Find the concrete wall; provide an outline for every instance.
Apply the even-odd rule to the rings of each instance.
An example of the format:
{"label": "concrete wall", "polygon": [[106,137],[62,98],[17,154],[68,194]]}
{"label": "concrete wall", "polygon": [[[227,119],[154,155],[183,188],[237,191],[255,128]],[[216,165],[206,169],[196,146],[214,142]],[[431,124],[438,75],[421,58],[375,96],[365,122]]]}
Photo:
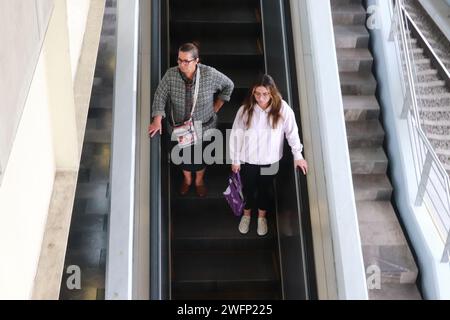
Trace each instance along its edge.
{"label": "concrete wall", "polygon": [[301,112],[302,127],[306,158],[309,164],[308,181],[308,188],[318,291],[319,299],[367,299],[367,289],[354,196],[344,116],[335,46],[330,3],[326,1],[305,0],[301,1],[291,0],[292,22]]}
{"label": "concrete wall", "polygon": [[391,179],[394,189],[394,195],[401,219],[406,229],[417,257],[420,274],[419,279],[425,299],[450,299],[450,269],[448,263],[441,263],[440,261],[443,251],[443,241],[439,238],[434,224],[425,206],[415,206],[414,202],[417,194],[417,182],[416,182],[407,120],[400,117],[403,105],[403,96],[401,84],[401,74],[394,42],[388,41],[391,26],[392,8],[390,1],[383,1],[369,0],[367,5],[376,5],[376,18],[379,28],[371,30],[371,38],[375,60],[375,70],[378,83],[378,92],[380,100],[386,137],[387,150],[390,164]]}
{"label": "concrete wall", "polygon": [[[73,75],[77,70],[81,47],[90,1],[70,0],[36,1],[37,7],[31,6],[29,0],[18,0],[12,1],[0,0],[1,44],[9,44],[11,50],[0,50],[1,60],[0,93],[14,93],[12,89],[17,89],[14,97],[6,97],[8,103],[0,103],[0,136],[3,140],[0,145],[3,157],[6,150],[5,145],[9,144],[11,151],[0,189],[0,250],[1,254],[0,273],[0,299],[30,299],[32,293],[50,206],[53,201],[52,195],[56,172],[78,170],[79,154],[78,148]],[[26,99],[22,111],[17,108],[18,94],[20,90]],[[48,28],[38,23],[51,13]],[[2,126],[4,122],[16,123],[17,129]],[[4,74],[10,74],[14,77],[5,80]],[[78,14],[68,19],[72,10]],[[42,37],[42,51],[39,41]],[[5,51],[9,51],[10,55],[5,55]]]}
{"label": "concrete wall", "polygon": [[433,20],[446,37],[450,40],[450,0],[418,0]]}
{"label": "concrete wall", "polygon": [[113,152],[111,163],[111,205],[109,219],[109,228],[108,255],[106,265],[106,299],[123,300],[131,300],[133,296],[133,268],[134,258],[133,251],[134,240],[135,184],[137,105],[138,56],[139,20],[139,0],[117,1],[117,50],[115,80],[121,86],[116,86],[114,94],[114,103],[112,148]]}

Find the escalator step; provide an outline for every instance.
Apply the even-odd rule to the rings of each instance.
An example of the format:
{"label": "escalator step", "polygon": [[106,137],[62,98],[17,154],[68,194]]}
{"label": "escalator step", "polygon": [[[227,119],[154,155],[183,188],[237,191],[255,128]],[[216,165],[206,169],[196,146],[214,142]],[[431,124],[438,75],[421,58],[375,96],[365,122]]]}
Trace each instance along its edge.
{"label": "escalator step", "polygon": [[218,283],[212,285],[208,284],[202,286],[198,285],[194,287],[188,286],[177,286],[173,288],[173,299],[178,300],[277,300],[281,299],[280,290],[275,289],[273,284],[262,283],[256,289],[254,284],[252,289],[243,285],[239,287],[233,286],[227,286],[226,284]]}
{"label": "escalator step", "polygon": [[234,216],[225,199],[215,200],[205,199],[197,200],[180,200],[172,207],[172,218],[174,247],[178,249],[184,249],[193,248],[201,250],[217,248],[218,249],[228,248],[238,250],[244,248],[274,249],[276,230],[275,219],[269,212],[268,223],[269,231],[267,235],[263,237],[257,235],[256,231],[257,223],[256,213],[253,215],[250,226],[250,230],[247,235],[242,235],[238,230],[238,226],[240,218]]}
{"label": "escalator step", "polygon": [[[207,167],[205,175],[205,183],[208,190],[208,195],[204,198],[215,200],[219,199],[223,199],[222,193],[227,187],[228,181],[228,177],[230,173],[230,165],[222,164],[214,164]],[[175,167],[172,171],[171,180],[172,185],[175,189],[173,193],[174,197],[173,205],[176,206],[178,205],[178,201],[183,200],[199,200],[199,199],[195,192],[195,188],[196,187],[192,186],[187,194],[183,196],[179,196],[178,189],[181,184],[182,180],[181,170]]]}
{"label": "escalator step", "polygon": [[190,22],[213,23],[229,23],[252,24],[261,22],[259,13],[255,6],[247,4],[243,7],[228,6],[226,10],[216,6],[215,8],[210,6],[206,7],[201,7],[196,10],[182,10],[185,8],[175,8],[172,10],[171,19],[172,22]]}
{"label": "escalator step", "polygon": [[170,0],[170,6],[172,12],[182,11],[186,11],[192,13],[199,11],[207,11],[215,13],[219,11],[244,11],[244,12],[250,8],[259,8],[259,0],[193,0],[189,1],[179,0]]}
{"label": "escalator step", "polygon": [[217,55],[221,56],[225,55],[238,56],[263,56],[262,47],[260,41],[256,39],[249,40],[247,36],[229,36],[218,38],[200,36],[196,37],[191,35],[183,37],[182,35],[177,35],[176,39],[172,39],[172,55],[176,56],[179,45],[185,42],[194,41],[198,41],[200,48],[200,53],[202,56],[209,55]]}
{"label": "escalator step", "polygon": [[177,252],[173,262],[174,269],[172,274],[174,291],[209,292],[225,292],[245,290],[251,292],[252,296],[260,290],[269,290],[276,293],[279,289],[279,278],[278,269],[276,265],[276,260],[272,251],[266,251],[252,250],[250,251],[211,251],[206,254],[203,252],[189,251]]}
{"label": "escalator step", "polygon": [[256,23],[244,23],[246,24],[238,23],[215,22],[179,21],[173,21],[170,26],[170,31],[172,35],[172,39],[185,39],[189,40],[189,38],[202,39],[204,43],[209,38],[221,38],[228,37],[231,35],[235,35],[246,36],[250,42],[252,39],[261,38],[259,30],[260,30],[260,24]]}
{"label": "escalator step", "polygon": [[244,66],[240,67],[229,68],[221,68],[220,71],[227,75],[231,79],[233,80],[236,89],[249,89],[258,76],[264,73],[260,70],[252,68],[247,68]]}

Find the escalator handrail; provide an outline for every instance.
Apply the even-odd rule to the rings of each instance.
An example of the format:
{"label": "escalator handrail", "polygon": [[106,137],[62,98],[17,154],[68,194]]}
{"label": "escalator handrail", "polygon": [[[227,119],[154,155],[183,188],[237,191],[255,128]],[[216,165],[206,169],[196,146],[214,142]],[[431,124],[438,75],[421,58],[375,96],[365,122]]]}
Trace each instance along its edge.
{"label": "escalator handrail", "polygon": [[[168,265],[168,256],[169,250],[167,242],[163,241],[168,237],[168,227],[164,225],[163,212],[162,179],[162,170],[161,166],[162,152],[161,147],[162,141],[161,137],[158,133],[150,140],[150,243],[150,300],[162,300],[168,298],[167,292],[169,292],[170,282],[167,275]],[[151,17],[151,97],[153,97],[161,77],[162,64],[161,59],[161,0],[152,0]]]}

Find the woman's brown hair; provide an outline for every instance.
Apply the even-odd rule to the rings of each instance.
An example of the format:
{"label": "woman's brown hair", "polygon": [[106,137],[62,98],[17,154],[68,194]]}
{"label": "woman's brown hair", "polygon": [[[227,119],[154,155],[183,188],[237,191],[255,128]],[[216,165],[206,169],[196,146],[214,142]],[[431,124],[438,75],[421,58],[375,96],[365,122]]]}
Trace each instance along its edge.
{"label": "woman's brown hair", "polygon": [[269,124],[274,130],[277,126],[282,116],[280,112],[282,105],[282,97],[272,77],[268,74],[264,74],[260,79],[254,83],[249,92],[243,104],[244,108],[242,116],[245,120],[244,120],[246,128],[249,129],[250,125],[253,115],[254,109],[254,105],[257,103],[254,97],[254,92],[257,87],[265,87],[270,93],[271,99],[270,97],[269,105],[270,109],[269,114]]}

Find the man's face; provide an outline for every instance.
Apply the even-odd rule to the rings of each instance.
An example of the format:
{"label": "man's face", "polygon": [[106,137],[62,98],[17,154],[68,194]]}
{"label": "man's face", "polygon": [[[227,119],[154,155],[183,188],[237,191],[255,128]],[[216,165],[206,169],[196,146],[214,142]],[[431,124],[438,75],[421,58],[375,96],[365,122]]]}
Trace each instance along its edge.
{"label": "man's face", "polygon": [[179,68],[183,73],[188,74],[195,72],[197,63],[198,63],[198,58],[196,59],[193,58],[191,53],[189,52],[185,52],[179,51],[178,56],[178,60],[177,60]]}

